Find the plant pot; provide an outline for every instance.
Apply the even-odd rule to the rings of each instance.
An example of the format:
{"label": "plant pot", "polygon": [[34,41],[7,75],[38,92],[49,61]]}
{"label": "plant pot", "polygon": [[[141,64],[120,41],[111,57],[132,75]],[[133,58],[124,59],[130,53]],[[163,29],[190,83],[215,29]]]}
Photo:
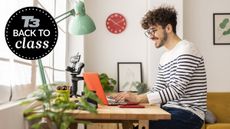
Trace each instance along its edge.
{"label": "plant pot", "polygon": [[70,94],[70,90],[56,90],[56,93],[57,97],[56,101],[59,100],[57,101],[62,101],[66,102],[69,101]]}

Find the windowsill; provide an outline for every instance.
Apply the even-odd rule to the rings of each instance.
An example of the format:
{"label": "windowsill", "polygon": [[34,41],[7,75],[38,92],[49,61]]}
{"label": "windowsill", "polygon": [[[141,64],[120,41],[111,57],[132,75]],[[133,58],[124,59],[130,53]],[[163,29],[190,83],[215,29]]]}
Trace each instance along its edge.
{"label": "windowsill", "polygon": [[35,97],[31,98],[27,98],[15,101],[5,103],[0,105],[0,111],[15,107],[16,106],[20,106],[23,101],[34,100],[35,100]]}
{"label": "windowsill", "polygon": [[20,102],[19,101],[15,101],[13,102],[8,102],[4,104],[1,104],[0,107],[0,111],[3,110],[14,107],[20,104]]}

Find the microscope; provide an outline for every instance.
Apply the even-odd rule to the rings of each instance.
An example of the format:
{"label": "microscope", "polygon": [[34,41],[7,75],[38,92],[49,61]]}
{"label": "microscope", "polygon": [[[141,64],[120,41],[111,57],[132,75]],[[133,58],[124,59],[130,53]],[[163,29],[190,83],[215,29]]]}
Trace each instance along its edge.
{"label": "microscope", "polygon": [[82,80],[84,80],[82,76],[80,76],[80,74],[84,66],[84,63],[80,62],[79,63],[81,56],[78,52],[76,55],[71,57],[70,60],[70,61],[72,64],[72,66],[67,66],[66,71],[70,72],[71,74],[72,87],[71,90],[71,97],[76,97],[80,95],[77,95],[78,86],[78,82]]}

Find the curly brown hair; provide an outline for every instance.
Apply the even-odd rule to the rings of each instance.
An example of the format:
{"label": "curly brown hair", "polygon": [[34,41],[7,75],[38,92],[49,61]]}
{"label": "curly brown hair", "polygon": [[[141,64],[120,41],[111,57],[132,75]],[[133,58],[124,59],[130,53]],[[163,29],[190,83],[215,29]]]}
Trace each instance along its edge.
{"label": "curly brown hair", "polygon": [[155,25],[160,25],[164,28],[169,24],[173,25],[172,26],[173,32],[176,33],[177,17],[177,13],[175,9],[175,8],[168,6],[160,6],[160,7],[149,11],[146,13],[141,22],[142,28],[144,29],[148,29],[150,26]]}

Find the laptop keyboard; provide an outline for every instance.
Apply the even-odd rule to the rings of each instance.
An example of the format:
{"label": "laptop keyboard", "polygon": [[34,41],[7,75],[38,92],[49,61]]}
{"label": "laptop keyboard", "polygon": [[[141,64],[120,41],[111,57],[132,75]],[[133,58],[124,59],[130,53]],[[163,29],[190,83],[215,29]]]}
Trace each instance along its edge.
{"label": "laptop keyboard", "polygon": [[118,102],[111,96],[106,96],[108,103],[108,105],[112,105],[110,106],[115,105],[115,106],[118,105],[123,105],[128,103],[124,101],[120,101]]}

